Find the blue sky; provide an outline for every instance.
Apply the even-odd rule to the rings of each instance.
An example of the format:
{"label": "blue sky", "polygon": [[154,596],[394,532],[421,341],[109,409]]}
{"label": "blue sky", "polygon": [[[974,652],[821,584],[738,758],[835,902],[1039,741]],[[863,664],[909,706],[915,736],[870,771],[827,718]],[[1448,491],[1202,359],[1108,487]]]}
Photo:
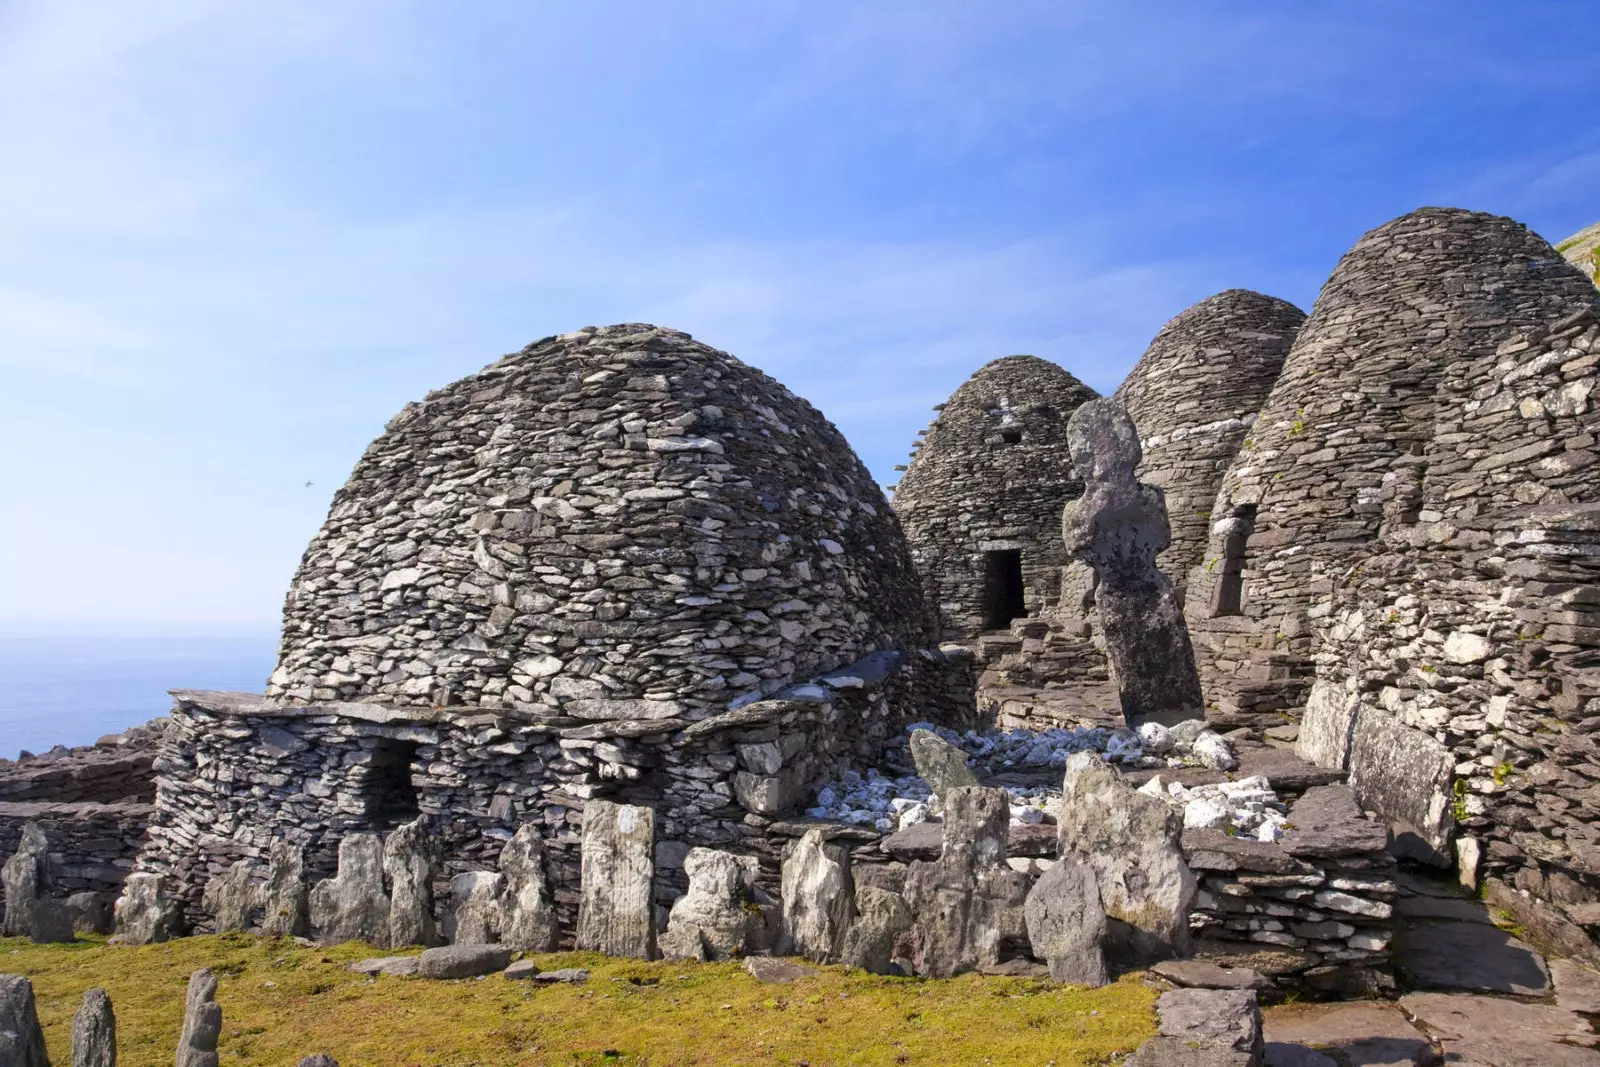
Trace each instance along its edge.
{"label": "blue sky", "polygon": [[1231,2],[807,2],[474,3],[0,0],[0,449],[7,473],[0,537],[0,624],[14,629],[99,622],[175,627],[273,623],[297,559],[358,454],[400,405],[543,336],[590,324],[645,320],[681,328],[770,372],[832,417],[885,483],[934,405],[986,359],[1021,351],[1052,358],[1101,391],[1112,390],[1160,326],[1187,305],[1229,286],[1253,287],[1308,307],[1335,261],[1365,230],[1424,203],[1509,213],[1554,241],[1600,218],[1600,13],[1589,1]]}

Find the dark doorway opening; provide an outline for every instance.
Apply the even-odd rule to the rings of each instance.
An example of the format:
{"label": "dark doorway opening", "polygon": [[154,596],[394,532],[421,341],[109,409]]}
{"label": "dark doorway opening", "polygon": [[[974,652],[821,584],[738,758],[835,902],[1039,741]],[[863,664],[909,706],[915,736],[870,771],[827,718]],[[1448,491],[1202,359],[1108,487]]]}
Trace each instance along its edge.
{"label": "dark doorway opening", "polygon": [[1004,629],[1012,620],[1026,615],[1024,584],[1022,574],[1020,549],[988,551],[984,553],[985,566],[983,600],[984,628],[989,629]]}
{"label": "dark doorway opening", "polygon": [[1230,518],[1222,549],[1219,565],[1221,569],[1213,597],[1212,617],[1235,616],[1242,614],[1244,587],[1244,572],[1248,539],[1252,533],[1256,516],[1256,504],[1241,505]]}
{"label": "dark doorway opening", "polygon": [[411,776],[418,743],[380,737],[367,766],[364,794],[366,813],[373,827],[392,828],[415,818],[420,812],[419,798]]}
{"label": "dark doorway opening", "polygon": [[1008,445],[1015,445],[1020,443],[1022,439],[1022,431],[1019,429],[1003,429],[1001,432],[1002,441]]}

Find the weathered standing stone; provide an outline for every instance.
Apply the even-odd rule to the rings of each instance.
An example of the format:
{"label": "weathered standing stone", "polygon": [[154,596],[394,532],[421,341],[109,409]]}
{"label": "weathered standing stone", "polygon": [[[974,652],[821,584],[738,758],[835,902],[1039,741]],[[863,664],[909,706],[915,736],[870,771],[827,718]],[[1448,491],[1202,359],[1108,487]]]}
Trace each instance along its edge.
{"label": "weathered standing stone", "polygon": [[169,892],[163,876],[148,872],[135,872],[126,879],[123,890],[114,907],[116,940],[123,944],[140,945],[165,941],[182,934],[180,906]]}
{"label": "weathered standing stone", "polygon": [[942,797],[948,789],[978,785],[979,781],[970,768],[964,753],[929,730],[916,730],[910,735],[909,746],[917,771],[934,794]]}
{"label": "weathered standing stone", "polygon": [[3,932],[9,936],[26,936],[39,943],[70,941],[74,939],[71,917],[63,902],[52,897],[53,883],[50,867],[49,846],[45,834],[35,823],[24,824],[18,849],[0,869],[0,881],[4,885],[6,905]]}
{"label": "weathered standing stone", "polygon": [[302,847],[285,840],[273,840],[270,850],[267,879],[261,890],[263,916],[260,928],[264,936],[303,936],[309,932],[308,888],[304,870],[304,852]]}
{"label": "weathered standing stone", "polygon": [[0,974],[0,1064],[11,1067],[49,1067],[44,1037],[37,1015],[31,981],[20,975]]}
{"label": "weathered standing stone", "polygon": [[1124,716],[1130,728],[1151,720],[1168,726],[1204,716],[1202,695],[1191,642],[1176,591],[1156,563],[1156,556],[1169,544],[1170,532],[1162,490],[1138,483],[1134,471],[1143,456],[1137,431],[1120,401],[1099,398],[1081,405],[1068,421],[1066,435],[1073,462],[1085,481],[1084,495],[1066,506],[1063,515],[1063,536],[1068,554],[1091,567],[1096,575],[1095,597],[1108,655],[1116,675]]}
{"label": "weathered standing stone", "polygon": [[82,891],[69,895],[66,899],[65,904],[74,932],[80,934],[107,934],[113,932],[111,909],[103,895],[93,891]]}
{"label": "weathered standing stone", "polygon": [[1033,955],[1048,961],[1051,976],[1055,981],[1092,986],[1104,985],[1108,980],[1102,943],[1106,932],[1106,922],[1095,874],[1081,858],[1068,854],[1043,873],[1029,893],[1025,907],[1029,939]]}
{"label": "weathered standing stone", "polygon": [[848,929],[840,956],[840,963],[882,975],[902,973],[900,967],[894,963],[894,950],[897,939],[912,928],[913,917],[903,897],[887,889],[866,885],[858,885],[855,892],[856,919]]}
{"label": "weathered standing stone", "polygon": [[689,881],[688,891],[673,904],[667,927],[660,940],[661,951],[666,959],[722,960],[749,952],[753,934],[759,935],[759,916],[746,912],[746,886],[753,878],[754,859],[706,848],[694,848],[685,856],[684,869]]}
{"label": "weathered standing stone", "polygon": [[188,986],[185,1015],[176,1056],[176,1067],[217,1067],[219,1060],[217,1049],[222,1023],[222,1010],[215,1002],[217,979],[209,967],[193,972]]}
{"label": "weathered standing stone", "polygon": [[537,823],[527,823],[520,827],[502,851],[498,864],[504,879],[502,943],[519,950],[537,952],[553,951],[558,944],[559,932],[545,865],[544,848]]}
{"label": "weathered standing stone", "polygon": [[581,893],[576,940],[578,950],[597,951],[607,955],[651,959],[657,955],[653,897],[654,810],[592,799],[585,803],[581,860]]}
{"label": "weathered standing stone", "polygon": [[1138,793],[1095,753],[1074,753],[1067,765],[1058,834],[1059,853],[1064,858],[1076,855],[1094,871],[1106,917],[1116,921],[1108,927],[1107,949],[1112,958],[1131,963],[1145,963],[1189,952],[1189,911],[1196,891],[1196,879],[1185,861],[1180,845],[1183,823],[1183,812],[1159,799]]}
{"label": "weathered standing stone", "polygon": [[260,890],[252,882],[259,868],[254,861],[244,859],[234,862],[225,874],[210,880],[204,890],[202,905],[213,917],[215,933],[222,933],[249,930],[260,899]]}
{"label": "weathered standing stone", "polygon": [[456,875],[450,881],[451,911],[447,919],[447,934],[451,943],[461,945],[483,945],[496,942],[503,928],[504,914],[502,902],[503,876],[496,872],[470,871]]}
{"label": "weathered standing stone", "polygon": [[71,1035],[72,1067],[115,1067],[117,1054],[115,1018],[110,998],[104,989],[96,987],[87,990],[73,1020]]}
{"label": "weathered standing stone", "polygon": [[349,834],[340,841],[336,877],[317,882],[310,895],[309,907],[311,927],[319,940],[329,943],[360,941],[382,947],[387,947],[389,932],[389,897],[384,893],[382,843],[374,834]]}
{"label": "weathered standing stone", "polygon": [[391,886],[388,920],[389,946],[394,947],[409,945],[431,945],[438,939],[433,916],[432,883],[436,864],[435,851],[431,834],[420,817],[395,829],[385,839],[383,850],[383,868]]}
{"label": "weathered standing stone", "polygon": [[780,955],[800,955],[818,962],[830,962],[837,959],[854,912],[854,889],[848,851],[841,846],[826,843],[821,829],[812,829],[789,847],[783,861],[781,875],[782,922],[777,950]]}
{"label": "weathered standing stone", "polygon": [[928,977],[942,977],[998,964],[1008,946],[1015,950],[1026,937],[1024,908],[1029,876],[1005,866],[1010,798],[1004,789],[964,787],[950,790],[945,799],[944,843],[938,860],[911,864],[903,895],[915,921],[908,936],[915,973]]}

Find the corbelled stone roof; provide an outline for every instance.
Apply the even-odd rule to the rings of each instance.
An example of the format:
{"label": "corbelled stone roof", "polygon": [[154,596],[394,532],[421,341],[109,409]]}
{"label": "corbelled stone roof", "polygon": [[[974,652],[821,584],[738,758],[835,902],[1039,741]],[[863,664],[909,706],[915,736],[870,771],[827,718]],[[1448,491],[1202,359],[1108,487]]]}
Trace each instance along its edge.
{"label": "corbelled stone roof", "polygon": [[696,717],[755,691],[768,692],[878,650],[922,643],[929,624],[901,530],[881,491],[838,431],[813,407],[761,372],[678,331],[627,323],[546,338],[406,407],[367,449],[303,558],[286,600],[280,658],[267,694],[278,701],[365,700],[398,705],[441,704],[524,707],[587,718]]}
{"label": "corbelled stone roof", "polygon": [[1271,389],[1306,314],[1286,301],[1248,290],[1229,289],[1191,306],[1165,325],[1117,391],[1139,431],[1144,450],[1139,479],[1164,489],[1173,538],[1158,563],[1182,591],[1190,569],[1201,562],[1209,533],[1211,508],[1220,482]]}
{"label": "corbelled stone roof", "polygon": [[990,361],[957,389],[935,419],[897,487],[895,503],[930,600],[937,605],[946,632],[970,634],[981,628],[985,547],[1011,544],[1020,550],[1032,612],[1049,603],[1060,581],[1057,569],[1064,561],[1059,525],[1063,505],[1083,492],[1065,445],[1064,426],[1076,407],[1098,395],[1060,366],[1035,356],[1017,355]]}

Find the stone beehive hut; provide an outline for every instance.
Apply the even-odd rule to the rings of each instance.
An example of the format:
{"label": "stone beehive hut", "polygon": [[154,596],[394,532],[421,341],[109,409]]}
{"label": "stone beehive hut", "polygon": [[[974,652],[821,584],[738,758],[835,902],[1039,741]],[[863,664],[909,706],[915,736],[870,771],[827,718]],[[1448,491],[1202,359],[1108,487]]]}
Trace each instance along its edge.
{"label": "stone beehive hut", "polygon": [[277,838],[305,846],[313,875],[331,873],[340,839],[426,816],[448,871],[493,869],[503,842],[526,823],[540,825],[565,922],[576,899],[582,805],[597,796],[655,808],[668,893],[688,846],[714,845],[774,858],[783,842],[768,829],[824,778],[871,763],[908,720],[958,721],[973,698],[960,668],[927,647],[933,628],[896,516],[852,450],[821,414],[766,375],[677,331],[626,324],[547,338],[407,407],[366,451],[307,551],[286,600],[280,659],[265,697],[180,691],[160,756],[163,784],[140,869],[166,875],[198,921],[201,887],[235,860],[263,861]]}
{"label": "stone beehive hut", "polygon": [[1434,431],[1441,383],[1452,368],[1571,299],[1573,272],[1542,240],[1511,220],[1461,210],[1428,208],[1405,215],[1366,234],[1340,261],[1295,340],[1278,380],[1217,493],[1204,562],[1191,573],[1186,607],[1206,666],[1208,697],[1222,702],[1224,713],[1246,717],[1302,704],[1309,680],[1312,614],[1325,611],[1335,576],[1365,554],[1386,529],[1415,522],[1428,469],[1424,455]]}
{"label": "stone beehive hut", "polygon": [[963,637],[1007,626],[1014,618],[1037,614],[1057,597],[1063,553],[1059,525],[1063,505],[1083,492],[1065,447],[1064,428],[1074,409],[1097,395],[1068,372],[1044,359],[1019,355],[995,360],[980,368],[943,406],[897,487],[895,501],[930,602],[936,604],[945,635]]}
{"label": "stone beehive hut", "polygon": [[628,324],[545,339],[406,408],[366,451],[307,551],[287,596],[280,656],[267,696],[285,703],[355,699],[388,704],[542,708],[588,719],[699,717],[742,695],[766,693],[875,651],[922,642],[924,617],[904,539],[882,494],[840,434],[814,408],[759,371],[675,331]]}
{"label": "stone beehive hut", "polygon": [[1171,543],[1158,559],[1183,598],[1189,570],[1201,563],[1210,530],[1211,508],[1218,488],[1273,385],[1305,314],[1290,303],[1247,290],[1232,288],[1188,308],[1165,325],[1117,391],[1139,431],[1145,455],[1137,477],[1164,490],[1172,534]]}

